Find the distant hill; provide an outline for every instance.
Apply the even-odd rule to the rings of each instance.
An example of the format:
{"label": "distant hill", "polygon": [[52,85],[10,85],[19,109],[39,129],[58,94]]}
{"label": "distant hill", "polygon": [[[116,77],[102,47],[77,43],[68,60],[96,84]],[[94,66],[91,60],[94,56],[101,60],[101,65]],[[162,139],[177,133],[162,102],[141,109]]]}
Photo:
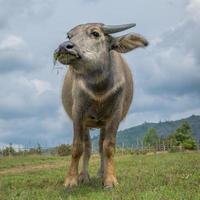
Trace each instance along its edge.
{"label": "distant hill", "polygon": [[[200,116],[197,116],[193,115],[189,117],[184,119],[174,121],[170,121],[155,123],[148,123],[146,122],[140,125],[127,129],[120,131],[117,134],[117,145],[121,146],[122,144],[126,147],[136,146],[138,141],[142,140],[143,137],[149,128],[155,128],[160,136],[165,137],[167,136],[180,126],[182,123],[187,121],[190,125],[192,129],[193,136],[198,140],[200,140]],[[96,147],[97,147],[98,141],[98,135],[93,138],[93,146]]]}

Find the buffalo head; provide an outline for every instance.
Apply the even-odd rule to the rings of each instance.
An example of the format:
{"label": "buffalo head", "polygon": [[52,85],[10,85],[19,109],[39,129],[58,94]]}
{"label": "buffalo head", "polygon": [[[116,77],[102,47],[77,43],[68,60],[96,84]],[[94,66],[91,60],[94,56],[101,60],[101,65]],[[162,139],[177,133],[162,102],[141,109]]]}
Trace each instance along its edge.
{"label": "buffalo head", "polygon": [[73,66],[76,70],[76,71],[80,73],[85,71],[86,69],[89,70],[100,67],[108,62],[109,62],[109,53],[112,49],[120,53],[125,53],[139,47],[144,47],[148,45],[148,43],[146,39],[140,35],[135,33],[130,33],[122,36],[114,37],[111,34],[123,31],[130,28],[135,26],[137,24],[132,24],[118,25],[110,26],[99,23],[88,23],[86,24],[82,24],[77,26],[68,32],[67,35],[68,40],[63,42],[59,46],[55,51],[54,56],[55,61],[57,60],[61,63],[65,65],[69,64]]}

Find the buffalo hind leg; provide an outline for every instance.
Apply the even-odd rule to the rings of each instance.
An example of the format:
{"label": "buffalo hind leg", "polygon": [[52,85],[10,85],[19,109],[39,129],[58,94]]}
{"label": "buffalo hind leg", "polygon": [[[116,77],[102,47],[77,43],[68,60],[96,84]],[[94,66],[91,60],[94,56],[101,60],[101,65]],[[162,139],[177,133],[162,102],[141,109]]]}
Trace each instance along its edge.
{"label": "buffalo hind leg", "polygon": [[84,129],[83,125],[80,124],[82,123],[73,123],[74,129],[74,136],[73,140],[72,153],[71,162],[68,174],[66,178],[65,177],[64,185],[66,188],[70,188],[77,185],[78,183],[78,169],[79,161],[83,151],[83,135],[85,130]]}
{"label": "buffalo hind leg", "polygon": [[83,168],[80,174],[79,175],[79,182],[86,183],[88,183],[90,179],[88,171],[88,167],[89,161],[91,154],[91,142],[90,137],[89,130],[88,127],[85,131],[84,138],[84,143],[83,158],[83,166],[82,166]]}

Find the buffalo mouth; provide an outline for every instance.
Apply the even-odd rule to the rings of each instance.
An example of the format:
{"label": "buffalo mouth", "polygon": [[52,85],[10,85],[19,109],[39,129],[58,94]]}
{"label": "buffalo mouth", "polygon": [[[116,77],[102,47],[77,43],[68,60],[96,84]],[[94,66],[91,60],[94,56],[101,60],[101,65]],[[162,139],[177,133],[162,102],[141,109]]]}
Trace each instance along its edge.
{"label": "buffalo mouth", "polygon": [[70,64],[76,60],[81,58],[80,54],[76,51],[75,50],[65,51],[58,49],[57,48],[54,52],[53,56],[54,60],[54,66],[58,60],[60,63],[65,65]]}

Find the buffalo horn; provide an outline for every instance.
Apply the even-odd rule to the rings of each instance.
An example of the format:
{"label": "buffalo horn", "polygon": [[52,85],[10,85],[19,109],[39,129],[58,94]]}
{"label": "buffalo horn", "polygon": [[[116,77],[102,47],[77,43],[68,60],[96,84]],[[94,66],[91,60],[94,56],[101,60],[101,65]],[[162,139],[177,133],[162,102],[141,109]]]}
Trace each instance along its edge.
{"label": "buffalo horn", "polygon": [[131,24],[116,25],[104,25],[102,26],[104,33],[109,34],[120,32],[131,28],[137,25],[135,23],[131,23]]}

